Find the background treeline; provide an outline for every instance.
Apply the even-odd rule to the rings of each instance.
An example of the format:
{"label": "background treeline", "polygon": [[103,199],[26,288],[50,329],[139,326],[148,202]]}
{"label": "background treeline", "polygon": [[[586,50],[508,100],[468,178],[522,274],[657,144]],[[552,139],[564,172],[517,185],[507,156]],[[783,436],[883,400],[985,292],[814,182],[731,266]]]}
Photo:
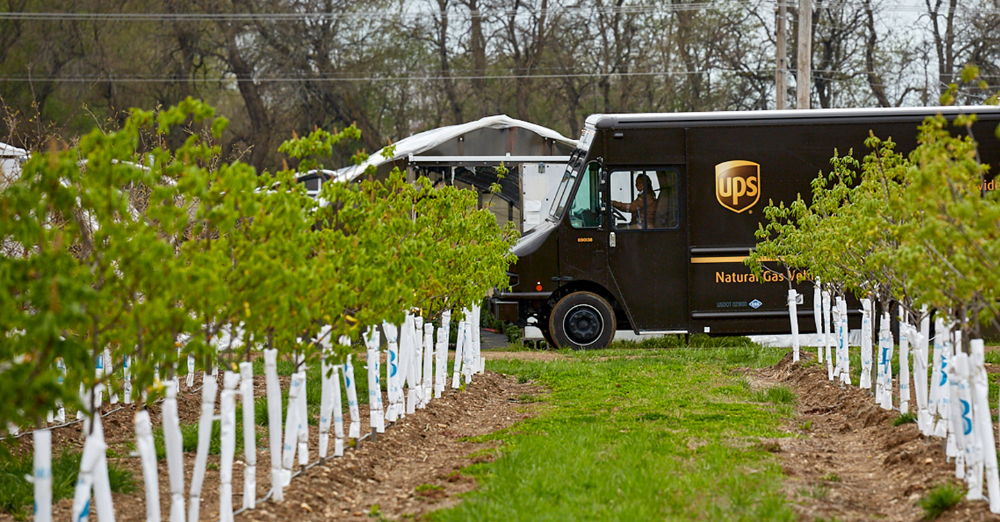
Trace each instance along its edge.
{"label": "background treeline", "polygon": [[[724,0],[365,0],[0,0],[0,95],[8,109],[0,125],[0,139],[34,149],[52,133],[71,138],[96,126],[116,128],[125,120],[127,107],[169,106],[190,95],[209,101],[232,119],[222,150],[261,169],[281,167],[276,145],[294,131],[304,135],[315,128],[334,129],[357,123],[368,151],[418,131],[500,113],[542,124],[576,137],[587,114],[598,112],[749,110],[775,107],[775,2]],[[991,89],[1000,84],[1000,3],[996,0],[901,2],[889,0],[829,0],[814,3],[812,107],[848,107],[934,104],[966,63],[977,64]],[[788,5],[789,103],[794,106],[797,3]],[[986,98],[977,88],[961,94],[959,103]]]}

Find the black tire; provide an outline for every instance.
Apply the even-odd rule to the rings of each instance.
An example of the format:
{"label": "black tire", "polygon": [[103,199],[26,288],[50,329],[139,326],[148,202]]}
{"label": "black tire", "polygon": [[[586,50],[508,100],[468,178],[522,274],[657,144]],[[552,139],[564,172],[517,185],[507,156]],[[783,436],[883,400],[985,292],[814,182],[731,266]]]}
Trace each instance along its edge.
{"label": "black tire", "polygon": [[553,308],[549,321],[549,331],[557,348],[586,349],[599,349],[607,347],[613,339],[616,332],[616,320],[614,312],[609,303],[599,295],[589,292],[576,292],[563,297]]}

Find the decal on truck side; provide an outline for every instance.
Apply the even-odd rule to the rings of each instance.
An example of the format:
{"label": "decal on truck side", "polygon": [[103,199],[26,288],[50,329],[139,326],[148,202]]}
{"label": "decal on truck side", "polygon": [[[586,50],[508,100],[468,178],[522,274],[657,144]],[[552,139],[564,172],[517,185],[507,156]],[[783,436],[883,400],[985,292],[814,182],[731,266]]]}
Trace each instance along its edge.
{"label": "decal on truck side", "polygon": [[721,163],[716,165],[715,183],[717,200],[724,207],[736,213],[740,213],[754,206],[760,198],[760,185],[761,185],[759,164],[742,160],[734,160]]}

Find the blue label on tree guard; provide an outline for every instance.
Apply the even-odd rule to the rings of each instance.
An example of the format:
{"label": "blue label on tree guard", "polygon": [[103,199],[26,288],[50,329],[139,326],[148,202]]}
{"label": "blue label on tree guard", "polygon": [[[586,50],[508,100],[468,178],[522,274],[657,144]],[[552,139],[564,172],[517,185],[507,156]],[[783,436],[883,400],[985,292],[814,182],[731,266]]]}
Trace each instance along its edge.
{"label": "blue label on tree guard", "polygon": [[760,300],[755,299],[749,303],[749,306],[755,309],[759,308],[763,304]]}

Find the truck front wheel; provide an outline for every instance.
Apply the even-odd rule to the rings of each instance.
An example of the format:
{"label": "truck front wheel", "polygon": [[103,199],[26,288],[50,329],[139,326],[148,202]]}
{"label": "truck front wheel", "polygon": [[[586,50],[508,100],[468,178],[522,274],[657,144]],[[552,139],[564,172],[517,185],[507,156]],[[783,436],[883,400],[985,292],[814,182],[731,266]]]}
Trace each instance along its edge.
{"label": "truck front wheel", "polygon": [[549,320],[549,332],[558,348],[585,349],[598,349],[607,347],[614,337],[616,330],[616,320],[614,312],[609,303],[599,295],[589,292],[575,292],[564,297],[553,307]]}

